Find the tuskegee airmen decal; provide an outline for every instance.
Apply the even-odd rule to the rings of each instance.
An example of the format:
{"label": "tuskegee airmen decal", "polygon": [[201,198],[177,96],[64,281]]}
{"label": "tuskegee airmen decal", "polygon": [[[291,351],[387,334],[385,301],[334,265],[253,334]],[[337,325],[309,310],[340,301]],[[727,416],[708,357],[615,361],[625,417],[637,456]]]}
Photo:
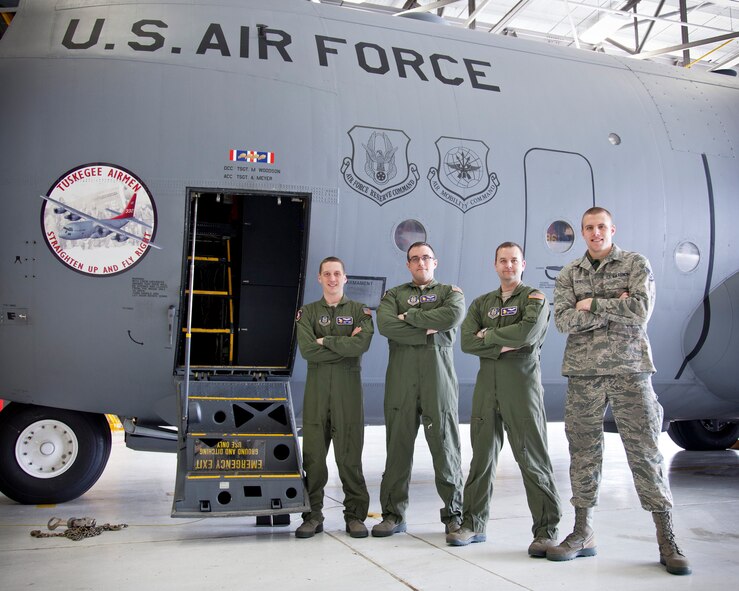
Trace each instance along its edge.
{"label": "tuskegee airmen decal", "polygon": [[109,164],[94,163],[76,167],[60,177],[45,196],[41,212],[41,223],[46,244],[58,259],[74,271],[93,276],[115,275],[131,269],[149,252],[150,246],[159,247],[152,243],[156,232],[156,210],[153,199],[143,181],[125,168]]}

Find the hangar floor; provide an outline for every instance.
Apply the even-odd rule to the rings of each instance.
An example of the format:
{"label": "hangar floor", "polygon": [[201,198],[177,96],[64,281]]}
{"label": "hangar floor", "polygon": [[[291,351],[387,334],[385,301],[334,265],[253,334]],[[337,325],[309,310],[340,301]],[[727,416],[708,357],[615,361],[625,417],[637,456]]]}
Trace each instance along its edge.
{"label": "hangar floor", "polygon": [[[664,433],[660,444],[667,461],[676,506],[675,521],[678,540],[693,565],[693,576],[671,576],[660,566],[651,516],[640,509],[618,435],[607,434],[604,477],[595,522],[598,539],[598,556],[561,563],[527,557],[531,523],[518,470],[507,445],[501,458],[486,542],[458,548],[446,546],[438,514],[439,507],[428,450],[422,436],[417,443],[407,533],[387,538],[351,539],[343,530],[340,482],[333,468],[327,491],[325,532],[307,540],[296,539],[293,533],[300,520],[296,514],[288,527],[256,528],[254,518],[170,519],[175,469],[175,455],[134,452],[126,448],[118,432],[107,469],[95,487],[80,499],[60,506],[19,506],[0,494],[0,585],[4,591],[22,589],[109,590],[143,588],[162,590],[213,589],[397,590],[480,589],[510,590],[595,589],[599,590],[722,589],[737,584],[739,571],[739,451],[705,453],[680,451]],[[29,534],[32,529],[44,529],[50,517],[91,516],[99,523],[127,523],[129,528],[78,541],[61,538],[33,538]],[[385,457],[383,427],[366,428],[365,473],[371,496],[369,527],[379,520],[379,485]],[[570,532],[574,514],[569,504],[568,453],[562,424],[549,424],[550,449],[565,509],[560,538]],[[463,425],[463,465],[468,466],[471,455],[468,426]]]}

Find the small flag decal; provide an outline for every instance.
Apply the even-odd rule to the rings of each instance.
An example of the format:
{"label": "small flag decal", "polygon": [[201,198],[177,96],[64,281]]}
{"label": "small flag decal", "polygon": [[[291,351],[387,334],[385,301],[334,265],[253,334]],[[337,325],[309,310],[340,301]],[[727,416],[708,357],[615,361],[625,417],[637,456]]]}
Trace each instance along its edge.
{"label": "small flag decal", "polygon": [[229,160],[235,162],[259,163],[266,164],[274,164],[275,160],[275,155],[273,152],[252,150],[241,150],[233,149],[229,151]]}

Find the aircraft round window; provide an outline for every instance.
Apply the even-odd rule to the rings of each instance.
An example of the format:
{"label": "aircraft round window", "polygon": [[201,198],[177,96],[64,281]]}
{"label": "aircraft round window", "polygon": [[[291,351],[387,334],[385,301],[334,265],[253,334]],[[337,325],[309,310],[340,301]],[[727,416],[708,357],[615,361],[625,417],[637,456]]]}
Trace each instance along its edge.
{"label": "aircraft round window", "polygon": [[399,223],[396,227],[394,233],[394,241],[397,248],[405,253],[411,245],[416,242],[426,241],[427,237],[426,229],[418,220],[412,219],[408,219]]}
{"label": "aircraft round window", "polygon": [[569,251],[572,247],[574,243],[575,235],[573,228],[568,222],[562,220],[558,220],[551,223],[547,229],[546,240],[547,245],[550,250],[557,253],[563,253]]}
{"label": "aircraft round window", "polygon": [[619,135],[615,133],[610,133],[608,137],[609,141],[612,145],[620,145],[621,141],[621,139]]}
{"label": "aircraft round window", "polygon": [[700,252],[698,246],[689,241],[682,242],[676,247],[674,255],[676,265],[681,272],[688,273],[696,269],[700,261]]}

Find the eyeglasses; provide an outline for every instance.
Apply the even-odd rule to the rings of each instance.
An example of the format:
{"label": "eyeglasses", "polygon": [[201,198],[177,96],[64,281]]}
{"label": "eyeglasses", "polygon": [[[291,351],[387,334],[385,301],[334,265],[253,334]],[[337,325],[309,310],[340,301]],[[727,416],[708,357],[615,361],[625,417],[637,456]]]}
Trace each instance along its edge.
{"label": "eyeglasses", "polygon": [[430,261],[435,260],[435,257],[428,255],[424,255],[420,257],[419,256],[415,256],[411,257],[408,259],[410,263],[416,265],[420,262],[427,263]]}

